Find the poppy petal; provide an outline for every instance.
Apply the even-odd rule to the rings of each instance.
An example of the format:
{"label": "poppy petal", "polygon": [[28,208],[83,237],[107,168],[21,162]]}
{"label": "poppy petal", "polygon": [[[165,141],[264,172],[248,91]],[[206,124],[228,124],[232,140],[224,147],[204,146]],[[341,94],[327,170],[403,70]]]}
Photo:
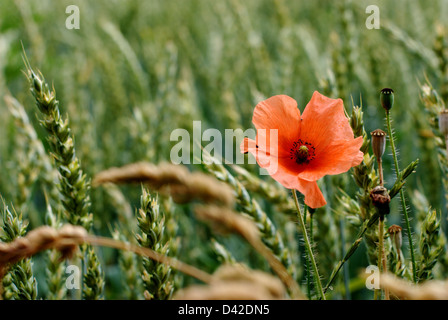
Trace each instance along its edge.
{"label": "poppy petal", "polygon": [[321,191],[318,186],[316,181],[309,181],[299,178],[296,173],[288,171],[288,167],[284,166],[279,162],[273,171],[271,165],[265,165],[273,163],[270,161],[276,161],[270,156],[266,155],[260,148],[256,148],[255,142],[253,140],[247,139],[246,145],[250,145],[252,147],[247,147],[247,151],[252,153],[256,158],[259,165],[267,170],[271,177],[288,189],[296,189],[305,196],[305,204],[312,208],[317,208],[326,205],[325,199]]}
{"label": "poppy petal", "polygon": [[249,148],[250,149],[256,148],[256,144],[254,140],[248,138],[244,138],[240,146],[240,151],[245,154],[249,152]]}
{"label": "poppy petal", "polygon": [[304,200],[305,204],[312,208],[318,208],[326,205],[327,203],[316,181],[309,181],[301,179],[294,175],[288,173],[280,166],[276,174],[270,176],[280,183],[285,187],[289,189],[295,189],[304,195]]}
{"label": "poppy petal", "polygon": [[313,143],[313,144],[317,151],[315,156],[320,149],[324,149],[329,144],[335,141],[342,140],[353,139],[354,135],[349,123],[349,119],[345,116],[343,101],[340,99],[331,99],[315,91],[310,101],[307,105],[302,116],[302,122],[301,139]]}
{"label": "poppy petal", "polygon": [[[267,150],[275,150],[279,156],[285,156],[289,151],[291,141],[294,141],[298,139],[300,132],[300,111],[297,106],[297,102],[291,97],[284,95],[278,95],[272,97],[257,104],[255,108],[252,121],[257,129],[257,144]],[[277,138],[276,145],[271,145],[271,135],[270,130],[277,130]]]}
{"label": "poppy petal", "polygon": [[284,156],[279,156],[271,152],[273,150],[267,151],[262,147],[257,145],[257,143],[253,140],[245,137],[240,146],[241,153],[246,153],[250,152],[255,158],[260,167],[266,169],[271,176],[276,174],[280,174],[278,179],[275,179],[283,185],[288,188],[294,188],[292,187],[287,187],[292,183],[295,185],[296,182],[291,182],[290,178],[280,176],[283,174],[290,176],[296,177],[300,173],[303,168],[297,165],[291,165],[290,155]]}
{"label": "poppy petal", "polygon": [[250,152],[255,158],[260,167],[265,168],[268,172],[271,175],[276,173],[278,165],[278,158],[265,151],[263,147],[259,147],[254,140],[245,137],[240,146],[241,153],[245,153]]}
{"label": "poppy petal", "polygon": [[304,200],[305,204],[311,208],[318,208],[326,205],[327,203],[316,181],[308,181],[297,178],[298,184],[296,189],[300,192],[305,196]]}
{"label": "poppy petal", "polygon": [[351,167],[359,165],[363,159],[363,154],[360,150],[363,143],[363,137],[358,137],[358,138],[346,141],[342,141],[328,145],[324,149],[320,151],[316,158],[312,160],[305,170],[299,173],[299,178],[310,181],[315,181],[326,175],[333,175],[342,173],[348,171]]}

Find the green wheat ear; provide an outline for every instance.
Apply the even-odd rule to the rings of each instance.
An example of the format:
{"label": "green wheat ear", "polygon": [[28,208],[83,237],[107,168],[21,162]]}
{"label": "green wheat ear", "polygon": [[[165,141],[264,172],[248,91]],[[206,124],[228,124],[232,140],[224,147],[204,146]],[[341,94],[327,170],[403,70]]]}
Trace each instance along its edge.
{"label": "green wheat ear", "polygon": [[[170,240],[165,239],[166,217],[158,203],[158,199],[151,196],[146,188],[142,188],[142,192],[140,206],[137,217],[139,232],[136,236],[138,242],[142,247],[149,248],[163,255],[168,255],[170,248]],[[174,291],[174,284],[172,274],[172,270],[170,266],[158,263],[148,258],[143,259],[142,279],[145,290],[144,295],[145,299],[150,300],[165,300],[170,299]]]}
{"label": "green wheat ear", "polygon": [[421,228],[419,244],[419,252],[420,256],[416,263],[416,271],[418,283],[433,278],[433,270],[439,259],[444,252],[446,242],[445,237],[440,228],[440,218],[438,218],[436,210],[432,210],[430,209],[423,222]]}
{"label": "green wheat ear", "polygon": [[[46,252],[46,271],[45,273],[47,277],[46,282],[48,289],[46,299],[51,300],[61,300],[66,298],[67,294],[67,289],[64,281],[66,278],[65,269],[66,263],[61,258],[60,252],[54,249],[53,249]],[[44,188],[44,193],[46,204],[46,210],[45,219],[46,225],[50,226],[58,230],[62,225],[60,216],[60,212],[54,213],[52,207],[55,203],[50,200],[45,189]]]}
{"label": "green wheat ear", "polygon": [[[11,266],[10,267],[3,279],[1,279],[3,288],[3,298],[6,300],[35,300],[37,297],[37,283],[32,270],[33,263],[31,258],[21,260],[21,261]],[[11,242],[16,239],[25,236],[28,223],[22,219],[22,214],[17,213],[13,207],[11,211],[2,199],[3,203],[2,218],[3,225],[1,229],[0,238],[1,242]]]}
{"label": "green wheat ear", "polygon": [[[93,218],[92,213],[90,213],[90,199],[89,194],[90,186],[90,182],[82,171],[80,162],[76,155],[73,135],[70,128],[68,119],[63,119],[60,112],[59,105],[54,88],[50,88],[44,77],[41,73],[37,73],[33,70],[24,54],[23,58],[26,68],[26,75],[28,79],[31,93],[35,100],[36,105],[41,114],[40,123],[47,132],[47,137],[57,169],[60,175],[58,187],[62,200],[64,216],[65,220],[74,225],[79,225],[88,230],[92,228]],[[83,260],[87,268],[84,277],[84,286],[83,291],[85,299],[100,299],[102,295],[104,287],[104,276],[97,256],[93,249],[83,245],[82,250]]]}

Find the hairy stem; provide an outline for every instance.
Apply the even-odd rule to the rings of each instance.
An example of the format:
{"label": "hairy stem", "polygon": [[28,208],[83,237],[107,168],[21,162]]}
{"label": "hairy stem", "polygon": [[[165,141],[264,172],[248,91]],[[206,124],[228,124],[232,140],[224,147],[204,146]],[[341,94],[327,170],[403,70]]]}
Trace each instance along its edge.
{"label": "hairy stem", "polygon": [[377,158],[378,167],[379,175],[379,180],[380,186],[383,186],[384,184],[383,171],[382,164],[382,160],[381,158]]}
{"label": "hairy stem", "polygon": [[[311,273],[310,271],[311,267],[311,263],[309,257],[307,257],[306,273],[307,291],[308,298],[311,299],[311,293],[312,289],[311,280]],[[305,204],[304,211],[304,222],[306,226],[307,211],[309,210]],[[310,228],[310,233],[312,232]],[[312,238],[311,234],[310,235]],[[310,223],[311,225],[311,222]],[[310,227],[311,229],[311,226]]]}
{"label": "hairy stem", "polygon": [[361,244],[363,237],[366,231],[375,223],[378,218],[378,214],[374,214],[369,220],[364,223],[358,235],[348,251],[343,258],[336,266],[333,271],[323,291],[325,294],[332,284],[338,273],[343,266],[353,254]]}
{"label": "hairy stem", "polygon": [[[411,230],[407,209],[406,204],[404,192],[403,187],[400,190],[400,195],[402,207],[403,212],[406,226],[406,231],[408,235],[410,255],[411,255],[412,268],[413,278],[414,283],[417,283],[415,256]],[[398,181],[400,178],[400,172],[398,164],[397,155],[394,139],[393,133],[391,127],[390,114],[389,110],[386,110],[386,120],[387,128],[390,140],[390,143],[392,151],[394,163],[396,175]]]}
{"label": "hairy stem", "polygon": [[308,254],[308,257],[311,263],[314,273],[314,277],[317,289],[321,299],[326,300],[325,296],[320,279],[318,270],[310,243],[303,218],[303,217],[298,200],[297,195],[295,190],[292,191],[298,215],[298,217],[299,223],[302,230],[305,246],[306,249]]}
{"label": "hairy stem", "polygon": [[[379,226],[378,235],[379,239],[378,250],[378,267],[380,271],[381,274],[381,272],[385,272],[387,271],[387,267],[385,254],[384,249],[384,218],[382,215],[379,220]],[[389,301],[389,293],[387,287],[385,290],[385,299]],[[379,291],[379,297],[381,300],[381,288]]]}

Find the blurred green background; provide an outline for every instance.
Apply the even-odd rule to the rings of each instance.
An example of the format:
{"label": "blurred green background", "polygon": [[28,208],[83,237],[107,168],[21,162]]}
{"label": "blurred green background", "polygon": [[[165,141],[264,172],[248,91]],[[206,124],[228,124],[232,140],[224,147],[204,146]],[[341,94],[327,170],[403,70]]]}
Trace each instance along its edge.
{"label": "blurred green background", "polygon": [[[251,119],[254,106],[261,100],[276,94],[286,94],[296,99],[302,111],[315,90],[334,98],[342,98],[349,115],[353,105],[363,105],[366,132],[384,128],[384,113],[379,104],[379,92],[384,86],[395,90],[395,105],[391,112],[399,150],[401,168],[419,157],[420,163],[416,174],[408,179],[406,193],[412,199],[417,188],[432,207],[445,212],[444,193],[430,121],[420,98],[422,84],[428,79],[443,97],[447,98],[447,74],[441,58],[446,52],[438,53],[438,41],[447,42],[443,29],[447,27],[448,1],[349,1],[227,0],[219,1],[197,0],[95,1],[1,0],[0,5],[0,170],[0,193],[8,203],[18,197],[17,176],[21,169],[20,134],[2,99],[8,92],[22,102],[40,138],[45,143],[45,134],[36,119],[36,110],[23,72],[22,44],[33,68],[39,69],[55,87],[62,112],[69,117],[78,155],[88,176],[107,168],[141,160],[156,162],[168,160],[171,147],[170,134],[176,127],[191,130],[193,120],[202,120],[202,128],[232,129],[252,127]],[[108,236],[108,227],[116,217],[111,204],[101,189],[92,189],[92,207],[97,232]],[[46,205],[38,182],[34,188],[28,215],[32,228],[43,223],[40,213]],[[70,30],[65,27],[67,5],[77,5],[80,10],[80,30]],[[380,10],[380,30],[370,30],[365,26],[367,5],[377,5]],[[390,188],[395,176],[388,150],[384,160],[386,185]],[[131,204],[137,206],[140,188],[123,188]],[[185,243],[182,255],[193,262],[196,253],[192,241]],[[198,257],[205,269],[209,260]],[[400,222],[400,217],[396,214],[390,219]],[[202,234],[189,231],[199,239]],[[256,166],[247,166],[251,170],[256,171]]]}

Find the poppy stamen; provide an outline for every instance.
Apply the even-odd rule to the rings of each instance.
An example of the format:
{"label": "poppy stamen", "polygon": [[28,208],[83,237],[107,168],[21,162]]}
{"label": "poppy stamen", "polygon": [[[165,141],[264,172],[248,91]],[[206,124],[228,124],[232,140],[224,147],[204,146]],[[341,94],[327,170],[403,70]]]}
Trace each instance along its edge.
{"label": "poppy stamen", "polygon": [[302,164],[306,163],[307,164],[312,160],[314,159],[315,155],[315,148],[308,142],[304,142],[301,140],[299,140],[293,143],[293,147],[291,148],[290,153],[291,160],[293,160],[298,164]]}

